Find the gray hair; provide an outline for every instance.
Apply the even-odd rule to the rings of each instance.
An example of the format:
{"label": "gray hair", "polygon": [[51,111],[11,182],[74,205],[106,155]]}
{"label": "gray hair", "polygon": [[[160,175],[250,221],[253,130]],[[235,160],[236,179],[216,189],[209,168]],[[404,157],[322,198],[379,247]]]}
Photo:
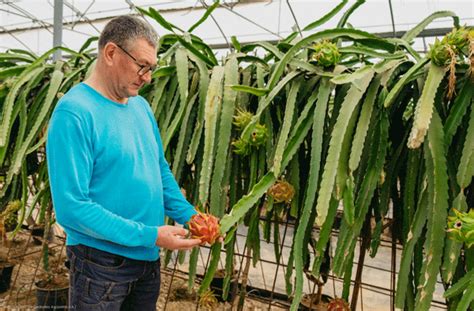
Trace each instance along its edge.
{"label": "gray hair", "polygon": [[138,18],[130,16],[121,16],[114,18],[107,23],[99,38],[98,45],[100,51],[108,42],[112,42],[125,48],[129,47],[131,42],[138,39],[144,39],[152,46],[156,48],[158,39],[158,36],[155,30],[148,24],[144,21]]}

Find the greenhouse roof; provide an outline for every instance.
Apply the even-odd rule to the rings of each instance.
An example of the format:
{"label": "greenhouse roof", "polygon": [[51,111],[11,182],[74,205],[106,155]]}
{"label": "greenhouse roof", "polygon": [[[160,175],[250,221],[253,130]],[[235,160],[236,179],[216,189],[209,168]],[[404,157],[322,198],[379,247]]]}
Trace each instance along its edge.
{"label": "greenhouse roof", "polygon": [[[273,1],[251,0],[231,1],[221,1],[220,5],[205,22],[196,29],[193,33],[215,48],[225,48],[229,43],[231,36],[236,36],[240,42],[270,41],[282,39],[294,31],[302,30],[307,25],[323,16],[339,3],[335,1],[309,1],[287,0]],[[63,31],[62,40],[63,46],[77,50],[89,37],[98,35],[108,20],[114,16],[126,14],[137,14],[136,7],[152,7],[159,11],[167,20],[183,29],[187,29],[203,15],[206,9],[214,1],[184,0],[168,1],[136,0],[112,1],[98,0],[63,0]],[[403,0],[384,1],[380,0],[368,0],[351,15],[348,22],[353,27],[373,33],[381,33],[388,36],[410,29],[430,14],[437,11],[448,10],[459,16],[461,24],[474,25],[474,3],[468,0],[409,1]],[[54,0],[2,0],[0,6],[0,51],[14,48],[27,49],[35,53],[41,53],[53,47]],[[432,37],[425,40],[419,39],[415,47],[419,50],[425,50],[427,45],[434,37],[453,25],[452,18],[441,18],[432,22],[427,28],[435,31],[424,33],[426,37]],[[344,13],[356,1],[348,1],[344,9],[322,26],[309,32],[336,27],[337,23]],[[149,20],[161,36],[168,32],[155,21]]]}

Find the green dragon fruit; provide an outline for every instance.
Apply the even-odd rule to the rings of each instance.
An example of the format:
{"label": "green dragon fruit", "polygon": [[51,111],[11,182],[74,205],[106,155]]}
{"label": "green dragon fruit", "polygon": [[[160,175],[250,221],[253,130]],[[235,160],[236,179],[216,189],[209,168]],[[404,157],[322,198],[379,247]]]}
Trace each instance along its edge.
{"label": "green dragon fruit", "polygon": [[441,40],[436,39],[434,43],[435,44],[430,45],[430,49],[428,53],[428,56],[435,65],[442,67],[449,65],[451,61],[451,55],[449,51],[450,47],[451,46],[444,41],[446,40]]}
{"label": "green dragon fruit", "polygon": [[468,29],[464,27],[460,27],[459,29],[454,29],[449,33],[441,40],[436,39],[434,44],[430,45],[430,50],[428,54],[429,57],[434,64],[438,66],[446,66],[457,59],[455,57],[461,53],[468,54],[470,39],[472,30],[468,30]]}
{"label": "green dragon fruit", "polygon": [[244,109],[238,108],[237,110],[237,114],[233,117],[234,119],[233,124],[237,126],[240,130],[243,130],[250,122],[253,116],[253,114],[252,113],[247,111]]}
{"label": "green dragon fruit", "polygon": [[257,147],[257,148],[265,143],[268,136],[268,131],[265,125],[257,124],[253,130],[251,134],[251,136],[249,142],[252,146]]}
{"label": "green dragon fruit", "polygon": [[461,242],[465,243],[470,248],[474,243],[474,209],[472,209],[468,212],[464,213],[454,209],[455,216],[448,217],[448,232],[450,237],[455,240]]}
{"label": "green dragon fruit", "polygon": [[458,53],[461,51],[465,51],[467,48],[469,44],[469,30],[464,27],[461,27],[457,29],[454,29],[443,38],[443,41],[448,44]]}
{"label": "green dragon fruit", "polygon": [[312,59],[320,65],[324,67],[330,67],[335,65],[341,60],[341,55],[337,46],[337,45],[327,40],[323,40],[313,45],[314,51],[312,55]]}
{"label": "green dragon fruit", "polygon": [[248,141],[244,139],[239,139],[231,143],[234,147],[233,152],[239,155],[246,156],[250,154],[251,152],[251,147]]}
{"label": "green dragon fruit", "polygon": [[253,130],[251,134],[249,139],[241,138],[233,142],[232,144],[234,147],[234,151],[236,154],[245,156],[250,155],[252,149],[257,149],[265,143],[268,136],[268,131],[265,125],[257,124]]}

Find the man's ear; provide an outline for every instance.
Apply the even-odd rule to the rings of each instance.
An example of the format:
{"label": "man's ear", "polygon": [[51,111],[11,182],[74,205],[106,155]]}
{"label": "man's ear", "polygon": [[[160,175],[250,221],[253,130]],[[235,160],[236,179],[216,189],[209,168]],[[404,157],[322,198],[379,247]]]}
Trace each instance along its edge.
{"label": "man's ear", "polygon": [[109,43],[106,43],[101,52],[101,55],[105,63],[110,66],[111,65],[112,65],[117,52],[117,46],[113,43],[111,42],[107,42]]}

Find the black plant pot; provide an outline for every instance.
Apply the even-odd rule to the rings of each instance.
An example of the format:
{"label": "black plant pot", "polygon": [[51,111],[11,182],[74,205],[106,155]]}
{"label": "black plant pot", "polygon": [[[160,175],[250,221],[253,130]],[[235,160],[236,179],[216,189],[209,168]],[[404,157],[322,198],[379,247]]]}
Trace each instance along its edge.
{"label": "black plant pot", "polygon": [[14,264],[6,263],[7,264],[2,264],[0,267],[0,293],[3,293],[10,289],[11,280],[12,276],[12,272],[14,267]]}
{"label": "black plant pot", "polygon": [[56,310],[54,311],[63,310],[68,310],[68,297],[69,287],[61,288],[45,288],[45,281],[40,281],[36,283],[36,297],[37,301],[36,305],[39,309],[44,310]]}
{"label": "black plant pot", "polygon": [[212,289],[214,293],[219,302],[228,302],[232,301],[232,294],[234,293],[238,293],[238,289],[239,285],[236,278],[237,274],[237,271],[234,272],[234,278],[233,276],[230,282],[229,292],[225,300],[223,297],[223,288],[224,284],[225,272],[224,270],[218,270],[215,275],[210,285],[211,291]]}
{"label": "black plant pot", "polygon": [[30,229],[31,231],[32,236],[34,244],[37,245],[41,245],[44,234],[44,227],[42,226],[35,226]]}

